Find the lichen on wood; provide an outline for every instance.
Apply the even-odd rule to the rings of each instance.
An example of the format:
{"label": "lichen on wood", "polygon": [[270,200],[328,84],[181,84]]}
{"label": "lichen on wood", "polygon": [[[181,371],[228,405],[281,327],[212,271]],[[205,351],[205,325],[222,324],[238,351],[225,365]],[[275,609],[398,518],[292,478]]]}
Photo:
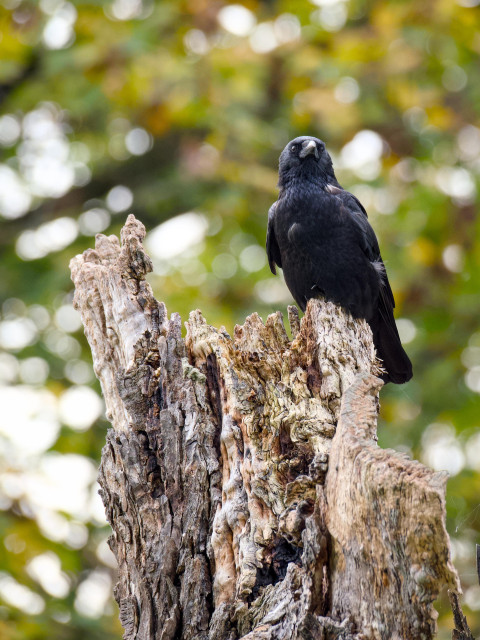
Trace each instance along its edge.
{"label": "lichen on wood", "polygon": [[431,604],[444,585],[458,591],[458,578],[450,560],[449,540],[445,528],[445,477],[400,454],[376,446],[376,424],[381,383],[369,326],[322,299],[311,301],[301,322],[293,307],[289,309],[291,341],[278,311],[264,321],[254,313],[230,335],[207,324],[200,311],[191,312],[183,339],[179,315],[168,317],[164,304],[156,301],[145,276],[153,267],[142,246],[145,228],[131,215],[122,231],[122,246],[115,237],[97,236],[96,247],[71,260],[76,308],[80,311],[112,425],[102,455],[99,480],[106,513],[113,530],[110,543],[119,564],[119,579],[115,591],[126,640],[214,640],[376,639],[434,638],[436,614]]}

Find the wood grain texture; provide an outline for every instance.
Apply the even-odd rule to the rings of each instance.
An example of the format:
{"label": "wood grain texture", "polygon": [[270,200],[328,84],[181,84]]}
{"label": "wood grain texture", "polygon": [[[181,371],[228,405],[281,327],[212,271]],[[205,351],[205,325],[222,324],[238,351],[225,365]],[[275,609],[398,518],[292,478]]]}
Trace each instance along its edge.
{"label": "wood grain texture", "polygon": [[355,320],[331,303],[312,300],[301,323],[293,308],[288,310],[293,339],[289,341],[280,312],[270,315],[265,323],[254,313],[231,335],[208,325],[200,311],[191,312],[183,340],[179,315],[168,316],[164,305],[156,301],[144,276],[153,268],[142,246],[145,229],[131,214],[122,232],[122,246],[115,237],[97,236],[96,247],[71,260],[76,308],[80,311],[111,421],[99,474],[101,493],[113,532],[109,541],[119,563],[119,580],[115,590],[126,640],[176,639],[249,640],[433,638],[436,614],[431,604],[444,584],[458,591],[458,578],[450,560],[449,540],[445,528],[445,478],[395,452],[379,450],[375,440],[380,382],[369,325]]}

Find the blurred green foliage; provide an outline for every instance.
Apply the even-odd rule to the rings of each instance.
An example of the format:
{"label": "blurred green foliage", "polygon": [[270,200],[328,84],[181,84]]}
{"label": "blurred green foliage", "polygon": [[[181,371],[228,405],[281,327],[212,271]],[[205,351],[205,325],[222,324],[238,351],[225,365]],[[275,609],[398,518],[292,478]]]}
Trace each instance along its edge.
{"label": "blurred green foliage", "polygon": [[[448,469],[447,524],[463,585],[465,610],[474,633],[480,634],[480,590],[475,569],[474,549],[480,531],[480,233],[477,209],[480,166],[480,13],[478,0],[262,0],[247,0],[240,6],[214,0],[116,0],[112,2],[3,0],[0,7],[1,193],[0,342],[1,403],[11,408],[0,421],[0,572],[0,637],[10,640],[54,638],[119,638],[121,634],[114,602],[95,607],[110,590],[113,572],[104,541],[109,532],[88,496],[95,493],[94,474],[107,426],[87,389],[100,390],[91,374],[89,349],[76,319],[68,314],[72,293],[67,261],[94,243],[95,231],[118,233],[130,210],[151,230],[181,213],[196,212],[156,231],[147,240],[157,268],[150,280],[158,298],[183,317],[199,306],[211,324],[225,325],[229,332],[253,310],[265,316],[291,302],[287,290],[268,271],[263,254],[266,214],[276,195],[276,165],[281,148],[295,135],[312,134],[325,140],[334,158],[339,181],[362,199],[378,236],[397,302],[398,324],[414,364],[414,380],[407,385],[383,390],[379,443],[409,452],[437,469]],[[451,614],[444,594],[438,603],[440,638],[450,638]],[[83,472],[81,488],[67,472],[62,480],[62,460]],[[54,497],[62,484],[67,494]]]}

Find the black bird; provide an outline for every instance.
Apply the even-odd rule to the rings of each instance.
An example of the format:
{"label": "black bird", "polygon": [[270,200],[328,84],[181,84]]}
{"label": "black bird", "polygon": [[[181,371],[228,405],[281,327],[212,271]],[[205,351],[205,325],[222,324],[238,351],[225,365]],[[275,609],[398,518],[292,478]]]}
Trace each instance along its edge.
{"label": "black bird", "polygon": [[308,300],[320,296],[341,306],[350,312],[354,318],[364,318],[370,325],[376,350],[386,372],[381,376],[385,382],[406,383],[412,376],[412,365],[401,344],[393,313],[395,303],[375,234],[368,221],[365,209],[355,196],[342,188],[336,178],[330,156],[321,140],[308,136],[301,136],[289,142],[281,154],[279,162],[279,198],[269,209],[266,247],[271,271],[276,274],[276,265],[282,268],[287,286],[303,312]]}

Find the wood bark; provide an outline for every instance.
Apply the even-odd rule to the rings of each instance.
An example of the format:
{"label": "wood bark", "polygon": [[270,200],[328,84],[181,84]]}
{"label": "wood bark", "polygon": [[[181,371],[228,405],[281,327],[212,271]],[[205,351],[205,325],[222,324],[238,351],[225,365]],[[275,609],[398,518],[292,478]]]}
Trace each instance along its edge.
{"label": "wood bark", "polygon": [[398,452],[377,447],[376,428],[381,382],[369,327],[327,301],[311,301],[301,322],[295,308],[288,308],[293,339],[288,338],[280,312],[270,315],[265,323],[254,313],[230,335],[207,324],[200,311],[191,312],[183,339],[179,315],[168,316],[164,304],[156,300],[144,276],[153,268],[143,248],[144,226],[131,215],[122,231],[122,245],[115,236],[98,235],[95,248],[71,260],[76,309],[80,310],[112,426],[108,431],[99,474],[101,493],[113,532],[109,542],[120,567],[115,593],[126,640],[265,640],[326,639],[362,640],[427,639],[435,637],[436,613],[432,604],[444,585],[459,592],[458,578],[450,559],[449,539],[445,527],[445,473],[436,473]]}

